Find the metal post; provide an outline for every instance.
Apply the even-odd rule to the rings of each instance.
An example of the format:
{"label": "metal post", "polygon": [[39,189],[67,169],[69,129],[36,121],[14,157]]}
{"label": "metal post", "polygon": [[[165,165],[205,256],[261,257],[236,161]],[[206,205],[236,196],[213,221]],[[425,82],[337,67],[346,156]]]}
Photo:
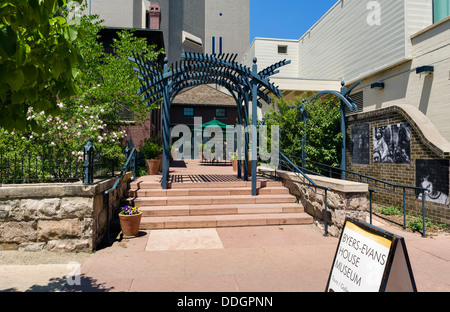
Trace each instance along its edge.
{"label": "metal post", "polygon": [[[346,105],[342,100],[341,103],[340,111],[341,115],[341,132],[343,136],[343,138],[341,150],[341,162],[340,166],[341,172],[341,179],[344,180],[346,179],[346,172],[345,174],[346,166],[346,130],[345,113],[345,109]],[[341,94],[344,95],[346,94],[345,82],[343,80],[341,83]]]}
{"label": "metal post", "polygon": [[404,222],[403,229],[406,230],[406,204],[405,199],[406,201],[405,195],[406,197],[405,191],[405,187],[403,187],[403,216]]}
{"label": "metal post", "polygon": [[[257,96],[258,86],[257,81],[253,80],[252,83],[252,141],[252,196],[257,196],[257,185],[256,180],[257,172],[257,146],[258,142],[257,137]],[[253,73],[257,74],[257,59],[256,56],[253,60]]]}
{"label": "metal post", "polygon": [[91,138],[89,138],[87,143],[84,147],[84,165],[83,180],[83,184],[85,185],[89,185],[93,184],[93,183],[94,177],[93,179],[94,174],[93,169],[94,171],[94,156],[95,148],[92,144],[91,142]]}
{"label": "metal post", "polygon": [[325,228],[325,232],[324,236],[327,237],[328,235],[328,231],[327,227],[328,229],[327,222],[327,191],[329,190],[325,189],[325,199],[324,197],[325,207],[324,222]]}
{"label": "metal post", "polygon": [[245,94],[244,99],[245,97],[245,110],[244,108],[245,113],[244,124],[244,135],[245,139],[244,148],[244,181],[248,181],[248,163],[249,157],[248,153],[249,145],[249,135],[248,131],[249,121],[248,115],[249,117],[249,94]]}
{"label": "metal post", "polygon": [[306,128],[307,113],[306,112],[306,99],[303,99],[302,108],[302,119],[304,131],[303,130],[302,145],[302,170],[304,170],[304,168],[306,165],[306,152],[305,150],[307,137]]}
{"label": "metal post", "polygon": [[423,226],[423,232],[422,237],[425,238],[426,236],[425,230],[426,232],[425,225],[425,191],[423,191],[422,194],[422,210]]}
{"label": "metal post", "polygon": [[[164,79],[163,84],[163,123],[163,170],[162,185],[162,189],[167,190],[168,186],[169,173],[169,169],[170,163],[169,165],[170,139],[170,132],[169,134],[170,128],[170,101],[168,89],[168,83],[167,79]],[[169,73],[168,60],[167,56],[164,60],[164,74]]]}
{"label": "metal post", "polygon": [[242,109],[241,111],[242,106],[242,102],[243,100],[241,95],[238,95],[238,122],[239,128],[238,126],[237,141],[237,166],[238,166],[237,170],[238,174],[238,178],[241,179],[242,177],[242,126],[242,115]]}
{"label": "metal post", "polygon": [[369,194],[370,192],[369,196],[370,204],[370,222],[371,226],[373,222],[373,204],[372,206],[373,200],[373,193],[377,193],[376,192],[375,190],[369,189]]}

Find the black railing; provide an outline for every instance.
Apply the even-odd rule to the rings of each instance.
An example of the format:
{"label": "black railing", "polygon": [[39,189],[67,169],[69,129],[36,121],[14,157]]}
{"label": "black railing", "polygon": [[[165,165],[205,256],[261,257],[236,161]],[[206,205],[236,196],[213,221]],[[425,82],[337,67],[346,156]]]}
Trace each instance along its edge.
{"label": "black railing", "polygon": [[[106,243],[111,244],[110,237],[110,206],[109,201],[110,195],[116,196],[117,191],[123,180],[126,174],[131,171],[133,175],[131,182],[135,179],[136,175],[136,170],[138,157],[137,156],[137,151],[135,147],[131,138],[129,139],[125,152],[127,159],[121,171],[114,184],[111,188],[104,192],[104,202],[106,206],[107,210],[107,222],[106,227],[107,225]],[[112,213],[114,218],[117,211]]]}
{"label": "black railing", "polygon": [[86,168],[83,156],[75,156],[71,154],[63,156],[57,155],[56,156],[43,154],[38,156],[30,153],[26,154],[12,153],[0,153],[0,184],[22,184],[45,183],[59,183],[83,181],[84,173],[85,169],[89,170],[90,176],[97,179],[115,177],[116,171],[120,166],[117,161],[113,160],[107,159],[101,154],[95,154],[88,168]]}
{"label": "black railing", "polygon": [[403,208],[403,228],[406,229],[406,197],[417,197],[417,194],[422,194],[422,230],[423,228],[422,236],[426,237],[425,222],[426,218],[425,209],[425,192],[430,190],[425,188],[398,184],[389,182],[359,173],[312,161],[307,159],[303,160],[302,158],[290,155],[287,155],[292,159],[300,164],[301,170],[310,174],[325,176],[333,178],[341,179],[343,173],[345,173],[345,178],[348,180],[369,184],[370,208],[370,223],[372,224],[373,209],[372,208],[373,194],[382,191],[386,191],[399,196],[402,196]]}

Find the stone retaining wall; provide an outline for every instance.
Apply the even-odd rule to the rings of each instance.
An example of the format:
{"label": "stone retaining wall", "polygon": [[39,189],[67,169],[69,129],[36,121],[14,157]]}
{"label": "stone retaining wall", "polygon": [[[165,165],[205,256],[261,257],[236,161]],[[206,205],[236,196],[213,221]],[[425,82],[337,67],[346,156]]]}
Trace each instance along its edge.
{"label": "stone retaining wall", "polygon": [[[86,187],[80,183],[54,184],[15,185],[0,185],[0,250],[7,250],[16,249],[24,251],[36,251],[45,250],[59,252],[77,252],[94,250],[102,240],[106,232],[107,208],[104,202],[104,193],[114,185],[116,179],[106,180]],[[110,205],[110,212],[119,207],[122,196],[128,188],[128,184],[132,177],[130,172],[124,178],[115,196],[110,195],[109,201]]]}
{"label": "stone retaining wall", "polygon": [[[351,217],[366,221],[367,213],[369,210],[369,202],[367,198],[368,190],[367,184],[340,180],[317,176],[307,175],[318,186],[330,188],[331,190],[327,192],[327,214],[328,234],[338,238],[344,225],[346,217]],[[316,226],[324,229],[325,211],[325,190],[311,185],[294,173],[280,170],[275,170],[262,167],[258,167],[258,172],[265,175],[278,178],[282,180],[285,187],[289,188],[291,194],[297,197],[299,203],[303,205],[305,212],[314,217]]]}

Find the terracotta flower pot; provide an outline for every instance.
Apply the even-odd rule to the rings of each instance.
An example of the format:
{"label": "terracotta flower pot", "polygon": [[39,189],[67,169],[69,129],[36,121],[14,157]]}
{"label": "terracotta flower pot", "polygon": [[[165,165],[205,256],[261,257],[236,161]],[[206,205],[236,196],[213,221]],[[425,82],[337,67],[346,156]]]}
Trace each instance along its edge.
{"label": "terracotta flower pot", "polygon": [[133,237],[137,236],[139,232],[142,214],[142,211],[141,213],[134,215],[125,215],[119,214],[120,223],[123,235],[123,236],[128,237]]}
{"label": "terracotta flower pot", "polygon": [[147,169],[147,173],[150,175],[154,175],[158,174],[159,169],[160,165],[160,160],[156,159],[152,160],[146,160]]}
{"label": "terracotta flower pot", "polygon": [[233,171],[237,171],[238,161],[238,159],[232,159],[232,165]]}

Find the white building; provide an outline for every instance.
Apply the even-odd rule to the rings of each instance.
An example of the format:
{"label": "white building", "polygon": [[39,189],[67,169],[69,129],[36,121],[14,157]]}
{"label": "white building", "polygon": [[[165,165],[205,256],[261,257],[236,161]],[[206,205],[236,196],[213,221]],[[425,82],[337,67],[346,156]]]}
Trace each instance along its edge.
{"label": "white building", "polygon": [[[245,54],[242,61],[246,66],[251,66],[253,57],[257,57],[259,67],[263,68],[283,59],[292,60],[291,64],[283,68],[271,81],[278,85],[287,98],[300,95],[304,91],[339,90],[342,79],[348,87],[360,80],[363,81],[352,93],[361,111],[366,112],[393,105],[406,104],[416,108],[429,118],[444,138],[450,141],[450,127],[448,120],[450,113],[450,17],[449,0],[380,0],[376,1],[340,0],[312,27],[298,40],[256,38]],[[422,71],[432,68],[432,73]],[[376,88],[375,82],[382,88]]]}
{"label": "white building", "polygon": [[239,55],[239,59],[247,49],[250,41],[250,0],[230,0],[226,1],[216,0],[157,0],[153,1],[145,0],[87,0],[89,13],[98,15],[104,21],[104,25],[110,27],[139,28],[143,29],[148,28],[152,25],[152,8],[156,3],[160,13],[160,29],[163,31],[166,51],[170,63],[178,61],[183,52],[195,52],[211,54],[234,53]]}

